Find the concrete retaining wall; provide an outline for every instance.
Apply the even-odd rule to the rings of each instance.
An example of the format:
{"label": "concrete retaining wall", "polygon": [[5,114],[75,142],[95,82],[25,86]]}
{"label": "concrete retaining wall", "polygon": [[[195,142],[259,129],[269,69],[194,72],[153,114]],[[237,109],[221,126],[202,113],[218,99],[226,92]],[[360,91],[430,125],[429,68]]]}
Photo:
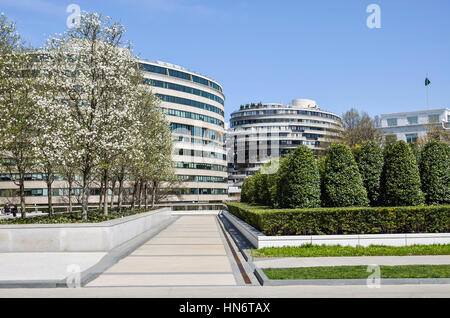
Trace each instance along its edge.
{"label": "concrete retaining wall", "polygon": [[353,235],[317,235],[295,236],[266,236],[261,232],[225,210],[223,214],[252,244],[256,248],[272,247],[295,246],[300,246],[305,244],[322,245],[360,246],[380,245],[389,246],[402,246],[419,245],[442,244],[450,244],[450,233],[399,234],[375,234]]}
{"label": "concrete retaining wall", "polygon": [[118,246],[153,228],[171,220],[171,208],[165,208],[159,210],[148,212],[100,223],[76,224],[50,224],[0,225],[0,252],[90,252],[109,251]]}

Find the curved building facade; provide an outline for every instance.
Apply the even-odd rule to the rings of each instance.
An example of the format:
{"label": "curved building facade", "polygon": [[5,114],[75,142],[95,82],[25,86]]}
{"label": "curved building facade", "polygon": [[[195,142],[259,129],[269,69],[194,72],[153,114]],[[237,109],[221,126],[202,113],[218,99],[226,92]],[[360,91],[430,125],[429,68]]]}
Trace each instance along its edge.
{"label": "curved building facade", "polygon": [[224,115],[224,107],[225,99],[221,85],[212,79],[202,75],[172,64],[160,62],[151,62],[140,60],[140,67],[144,74],[144,85],[148,85],[151,90],[161,101],[160,107],[170,123],[175,142],[173,158],[176,169],[176,176],[181,183],[171,190],[169,195],[163,200],[173,202],[219,202],[227,199],[227,169],[226,152],[223,146],[223,142],[225,130]]}
{"label": "curved building facade", "polygon": [[230,185],[230,192],[238,193],[243,181],[247,176],[252,175],[263,165],[274,158],[284,157],[301,145],[305,145],[312,149],[315,155],[319,156],[325,152],[331,143],[340,140],[343,129],[341,118],[337,115],[327,111],[321,110],[315,101],[306,99],[297,99],[292,101],[292,105],[274,104],[257,104],[243,105],[236,111],[231,114],[230,127],[227,132],[228,166]]}

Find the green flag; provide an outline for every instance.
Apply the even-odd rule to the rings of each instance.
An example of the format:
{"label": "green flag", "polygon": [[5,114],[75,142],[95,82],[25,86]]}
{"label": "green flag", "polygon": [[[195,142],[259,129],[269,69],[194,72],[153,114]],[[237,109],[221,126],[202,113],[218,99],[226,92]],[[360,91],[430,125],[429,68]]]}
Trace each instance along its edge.
{"label": "green flag", "polygon": [[431,84],[431,81],[427,78],[429,77],[426,77],[425,82],[425,86],[427,86]]}

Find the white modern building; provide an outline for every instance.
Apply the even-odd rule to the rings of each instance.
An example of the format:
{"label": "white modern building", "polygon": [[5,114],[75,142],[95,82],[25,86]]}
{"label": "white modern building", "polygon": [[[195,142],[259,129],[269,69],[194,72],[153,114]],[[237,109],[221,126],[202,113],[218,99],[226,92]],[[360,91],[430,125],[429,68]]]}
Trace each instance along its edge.
{"label": "white modern building", "polygon": [[280,103],[266,104],[255,104],[243,105],[236,111],[231,114],[230,127],[227,131],[228,169],[229,175],[229,191],[232,196],[237,197],[240,192],[243,180],[247,177],[254,174],[266,163],[276,158],[283,157],[287,155],[300,145],[306,145],[318,156],[325,152],[331,143],[340,140],[343,129],[341,118],[337,115],[327,111],[321,110],[315,101],[307,99],[294,99],[290,105],[284,105]]}
{"label": "white modern building", "polygon": [[380,129],[383,135],[385,140],[389,141],[402,140],[409,143],[416,142],[421,138],[425,137],[431,126],[438,125],[450,128],[450,110],[447,108],[442,108],[440,109],[425,110],[384,114],[381,115],[381,125]]}
{"label": "white modern building", "polygon": [[[140,60],[139,65],[145,76],[144,84],[161,100],[160,105],[162,112],[166,115],[173,133],[174,147],[173,159],[176,169],[175,174],[180,182],[170,189],[169,194],[162,199],[163,202],[221,202],[227,200],[228,195],[226,151],[223,144],[225,130],[224,117],[224,107],[225,97],[218,82],[208,77],[168,63]],[[48,199],[48,192],[45,180],[46,175],[38,171],[25,175],[25,195],[27,204],[46,204]],[[0,173],[0,203],[9,202],[18,202],[17,195],[18,187],[13,180],[18,178],[8,173]],[[52,193],[54,204],[66,204],[68,195],[67,183],[61,176],[55,176]],[[89,199],[92,204],[98,202],[100,193],[99,185],[93,185]],[[73,190],[75,205],[81,194],[81,189],[77,188]],[[125,192],[132,190],[126,187]]]}
{"label": "white modern building", "polygon": [[144,72],[145,79],[144,84],[149,86],[151,90],[161,101],[160,107],[170,123],[175,141],[173,159],[176,169],[176,176],[181,182],[164,201],[173,202],[221,202],[227,200],[227,170],[226,151],[223,146],[225,129],[224,116],[224,108],[225,98],[221,86],[217,81],[200,74],[172,64],[161,62],[152,62],[141,60],[140,67]]}

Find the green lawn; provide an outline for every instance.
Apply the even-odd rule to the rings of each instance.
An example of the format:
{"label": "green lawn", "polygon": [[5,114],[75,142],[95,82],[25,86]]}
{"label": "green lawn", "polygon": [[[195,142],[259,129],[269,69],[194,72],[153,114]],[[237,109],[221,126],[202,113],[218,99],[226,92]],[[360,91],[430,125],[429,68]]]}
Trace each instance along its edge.
{"label": "green lawn", "polygon": [[264,248],[256,250],[250,250],[250,254],[254,257],[331,257],[354,256],[402,256],[425,255],[450,255],[450,244],[445,245],[420,245],[399,247],[381,246],[360,247],[338,246],[329,246],[323,245],[321,246],[307,245],[296,247]]}
{"label": "green lawn", "polygon": [[[373,272],[367,272],[367,266],[339,266],[335,267],[321,267],[299,268],[267,269],[262,269],[270,280],[292,280],[303,279],[307,280],[316,279],[367,279]],[[450,278],[450,265],[411,265],[409,266],[380,266],[381,278]]]}

